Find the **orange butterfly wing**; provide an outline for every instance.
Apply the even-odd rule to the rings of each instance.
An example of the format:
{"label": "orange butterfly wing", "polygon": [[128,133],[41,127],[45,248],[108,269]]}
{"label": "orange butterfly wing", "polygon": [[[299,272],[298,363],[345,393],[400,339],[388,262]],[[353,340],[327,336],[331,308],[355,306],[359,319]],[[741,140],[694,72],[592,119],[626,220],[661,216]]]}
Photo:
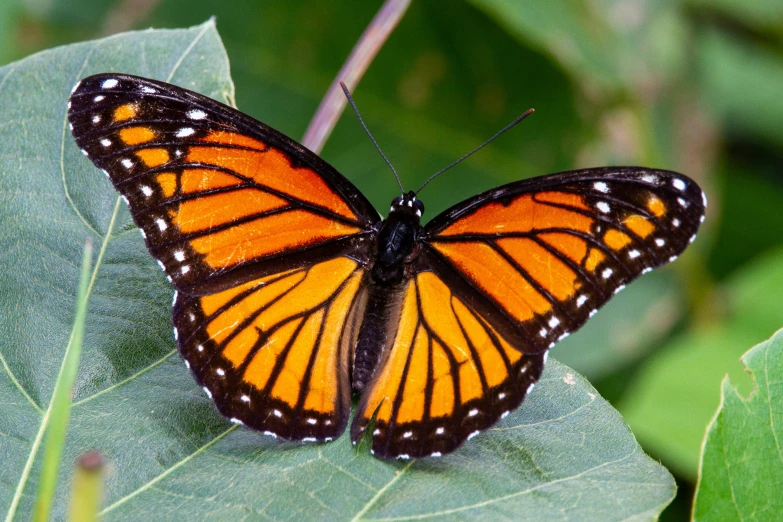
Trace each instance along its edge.
{"label": "orange butterfly wing", "polygon": [[173,317],[181,354],[196,378],[224,416],[235,422],[275,436],[290,439],[327,441],[340,435],[345,428],[350,410],[349,359],[363,309],[362,279],[365,272],[356,261],[345,257],[331,260],[254,280],[221,292],[205,296],[175,295]]}
{"label": "orange butterfly wing", "polygon": [[498,327],[511,326],[524,342],[517,347],[528,353],[541,352],[581,326],[613,295],[638,276],[675,259],[693,239],[704,217],[706,198],[696,183],[679,173],[650,169],[622,167],[589,169],[545,176],[510,184],[472,198],[443,213],[426,226],[428,263],[447,281],[471,299],[483,304],[487,319]]}
{"label": "orange butterfly wing", "polygon": [[374,454],[385,457],[417,457],[447,453],[477,432],[493,424],[520,404],[541,373],[548,349],[582,325],[603,304],[635,277],[676,258],[694,238],[705,213],[706,199],[697,185],[686,177],[673,172],[635,168],[602,168],[556,174],[506,185],[462,202],[428,222],[412,282],[408,286],[395,342],[364,397],[351,430],[356,443],[375,413],[377,426],[372,433]]}
{"label": "orange butterfly wing", "polygon": [[97,167],[102,168],[128,204],[150,250],[177,290],[172,315],[180,352],[199,383],[227,418],[261,431],[288,439],[327,440],[343,432],[350,411],[349,356],[363,307],[363,279],[378,216],[364,196],[322,159],[278,132],[223,104],[172,85],[127,75],[105,74],[85,78],[75,89],[70,100],[69,119],[76,142]]}
{"label": "orange butterfly wing", "polygon": [[524,354],[453,291],[433,272],[421,272],[413,277],[406,289],[394,342],[379,366],[376,375],[362,397],[350,432],[354,443],[361,438],[374,415],[375,422],[372,434],[372,454],[385,458],[413,458],[444,455],[518,407],[542,372],[545,354]]}
{"label": "orange butterfly wing", "polygon": [[221,290],[255,277],[347,254],[366,262],[372,237],[369,229],[379,220],[377,213],[363,195],[323,160],[292,140],[236,110],[201,95],[160,82],[128,75],[104,74],[83,79],[71,96],[69,119],[76,142],[95,165],[103,170],[128,203],[133,217],[143,232],[149,250],[180,291],[203,294]]}

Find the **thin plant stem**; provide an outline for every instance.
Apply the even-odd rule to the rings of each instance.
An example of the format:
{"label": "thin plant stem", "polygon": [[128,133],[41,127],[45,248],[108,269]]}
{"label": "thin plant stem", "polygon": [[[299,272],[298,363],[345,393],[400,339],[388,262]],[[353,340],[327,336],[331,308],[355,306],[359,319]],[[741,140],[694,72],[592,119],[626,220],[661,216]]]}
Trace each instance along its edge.
{"label": "thin plant stem", "polygon": [[302,139],[302,144],[316,153],[320,152],[346,105],[347,101],[339,82],[345,83],[349,90],[354,91],[370,64],[401,19],[412,0],[386,0],[358,41],[348,58],[330,86]]}
{"label": "thin plant stem", "polygon": [[92,253],[92,245],[89,240],[84,249],[79,286],[76,303],[76,310],[71,340],[66,351],[47,414],[50,418],[45,446],[33,520],[43,522],[48,521],[57,484],[58,473],[69,420],[72,397],[72,390],[77,374],[84,333],[90,280]]}

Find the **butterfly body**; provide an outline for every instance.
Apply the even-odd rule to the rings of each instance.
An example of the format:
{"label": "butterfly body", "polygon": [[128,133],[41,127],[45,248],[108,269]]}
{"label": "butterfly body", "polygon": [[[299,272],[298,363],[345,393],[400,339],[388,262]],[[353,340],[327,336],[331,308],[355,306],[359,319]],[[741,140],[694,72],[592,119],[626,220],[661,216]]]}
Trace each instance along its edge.
{"label": "butterfly body", "polygon": [[372,451],[376,456],[406,458],[444,455],[509,414],[521,404],[541,375],[549,348],[586,322],[610,297],[639,275],[676,258],[693,239],[704,216],[706,199],[696,183],[679,173],[639,167],[605,167],[554,174],[511,183],[460,202],[422,226],[423,205],[412,192],[394,198],[389,215],[382,221],[365,196],[331,166],[296,142],[235,109],[174,85],[125,74],[101,74],[82,79],[70,97],[68,118],[77,144],[123,196],[150,252],[176,289],[172,313],[175,339],[182,357],[204,392],[226,418],[270,436],[303,441],[329,441],[346,431],[353,393],[360,399],[350,431],[355,444],[371,427]]}
{"label": "butterfly body", "polygon": [[356,342],[353,360],[352,379],[352,389],[354,393],[360,393],[370,381],[395,332],[402,298],[405,288],[412,276],[412,270],[419,248],[418,241],[424,232],[419,221],[425,207],[412,192],[394,199],[388,216],[379,224],[375,251],[369,269],[367,306]]}

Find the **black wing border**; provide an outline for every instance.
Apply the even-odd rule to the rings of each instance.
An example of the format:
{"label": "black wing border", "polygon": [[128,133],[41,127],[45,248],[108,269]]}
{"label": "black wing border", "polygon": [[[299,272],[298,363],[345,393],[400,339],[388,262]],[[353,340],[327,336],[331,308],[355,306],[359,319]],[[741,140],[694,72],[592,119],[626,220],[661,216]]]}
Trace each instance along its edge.
{"label": "black wing border", "polygon": [[[82,79],[77,87],[83,84],[112,79],[132,82],[137,85],[146,85],[161,91],[157,93],[138,93],[137,97],[158,98],[172,97],[179,101],[191,104],[196,108],[207,110],[235,125],[250,136],[258,139],[268,145],[279,149],[298,162],[298,166],[303,166],[313,170],[340,196],[359,219],[361,225],[368,229],[376,225],[381,217],[366,197],[343,175],[314,152],[280,132],[233,107],[214,99],[177,85],[149,78],[124,73],[110,72],[92,75]],[[123,91],[130,95],[133,91]]]}

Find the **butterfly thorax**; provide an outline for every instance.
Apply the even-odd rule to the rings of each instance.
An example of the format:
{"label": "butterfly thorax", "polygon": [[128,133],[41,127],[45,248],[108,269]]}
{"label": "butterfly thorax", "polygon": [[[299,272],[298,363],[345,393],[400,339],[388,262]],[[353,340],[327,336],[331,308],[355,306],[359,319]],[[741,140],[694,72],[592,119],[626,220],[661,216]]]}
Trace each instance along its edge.
{"label": "butterfly thorax", "polygon": [[415,245],[421,231],[420,218],[425,208],[412,192],[393,199],[390,213],[382,223],[378,232],[376,252],[372,269],[372,278],[376,283],[388,285],[395,285],[403,282],[405,278],[405,267],[415,258]]}
{"label": "butterfly thorax", "polygon": [[352,386],[355,392],[360,392],[372,378],[384,353],[392,342],[396,332],[397,316],[405,288],[410,276],[407,269],[415,260],[417,252],[416,245],[422,229],[420,219],[425,207],[412,192],[393,199],[390,213],[382,223],[378,232],[375,255],[372,264],[368,286],[367,306],[357,339],[354,355]]}

